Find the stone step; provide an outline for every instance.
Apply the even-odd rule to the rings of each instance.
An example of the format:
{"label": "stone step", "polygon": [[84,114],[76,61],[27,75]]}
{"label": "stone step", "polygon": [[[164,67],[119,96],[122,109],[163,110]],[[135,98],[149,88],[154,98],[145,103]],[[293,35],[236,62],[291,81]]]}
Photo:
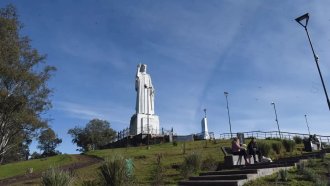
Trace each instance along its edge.
{"label": "stone step", "polygon": [[189,180],[236,180],[247,179],[249,178],[249,174],[235,174],[231,175],[211,175],[201,176],[197,176],[189,177]]}
{"label": "stone step", "polygon": [[263,164],[256,164],[250,165],[243,167],[240,168],[242,169],[260,169],[271,168],[284,167],[293,166],[296,164],[293,162],[290,162],[286,163],[279,163]]}
{"label": "stone step", "polygon": [[180,186],[239,186],[243,184],[239,182],[245,182],[245,180],[190,180],[186,181],[181,181],[177,184]]}
{"label": "stone step", "polygon": [[258,170],[256,169],[246,169],[244,170],[229,170],[215,171],[203,172],[199,174],[200,176],[213,175],[226,175],[243,174],[257,174],[258,172]]}

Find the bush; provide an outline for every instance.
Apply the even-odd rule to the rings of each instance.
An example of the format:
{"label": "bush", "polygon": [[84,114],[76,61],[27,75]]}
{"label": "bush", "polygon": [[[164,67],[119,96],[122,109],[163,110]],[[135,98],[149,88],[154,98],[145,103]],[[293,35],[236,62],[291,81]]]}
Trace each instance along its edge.
{"label": "bush", "polygon": [[107,159],[105,161],[101,166],[99,169],[100,169],[100,174],[101,182],[105,185],[114,186],[118,186],[127,185],[131,183],[133,183],[134,173],[134,165],[131,159],[125,159],[121,156],[114,156],[111,160]]}
{"label": "bush", "polygon": [[296,144],[300,144],[304,141],[303,140],[300,136],[294,136],[293,139],[294,140]]}
{"label": "bush", "polygon": [[274,151],[275,152],[277,153],[275,154],[280,154],[283,148],[283,146],[281,142],[273,142],[272,144],[272,148]]}
{"label": "bush", "polygon": [[206,171],[214,171],[216,170],[218,165],[217,166],[217,162],[212,156],[208,156],[207,158],[203,160],[201,167],[201,170]]}
{"label": "bush", "polygon": [[287,169],[281,169],[278,174],[278,176],[281,181],[286,181],[284,182],[288,181],[288,178],[289,174]]}
{"label": "bush", "polygon": [[306,175],[307,179],[314,182],[318,179],[318,175],[317,174],[314,170],[309,168],[305,168],[303,174]]}
{"label": "bush", "polygon": [[200,170],[201,164],[201,159],[200,155],[196,153],[194,153],[187,155],[184,159],[184,161],[181,167],[181,174],[184,178],[188,178],[190,176],[194,173],[196,173]]}
{"label": "bush", "polygon": [[84,186],[93,186],[102,185],[97,181],[99,180],[85,180],[87,181],[83,181],[81,185]]}
{"label": "bush", "polygon": [[320,178],[318,178],[315,182],[315,186],[327,186],[328,184],[327,180],[324,180]]}
{"label": "bush", "polygon": [[150,184],[156,186],[160,185],[164,185],[165,177],[165,169],[162,163],[163,155],[161,154],[157,154],[156,159],[156,164],[155,166],[152,170],[151,177],[152,184]]}
{"label": "bush", "polygon": [[296,143],[294,141],[285,139],[282,141],[284,147],[287,153],[288,152],[293,152],[293,150],[295,147]]}
{"label": "bush", "polygon": [[61,170],[57,168],[51,167],[50,169],[42,173],[41,182],[42,185],[45,186],[68,186],[73,185],[73,183],[74,179],[72,174],[68,172],[64,171]]}
{"label": "bush", "polygon": [[282,140],[282,139],[277,137],[268,137],[264,139],[269,140],[283,141]]}
{"label": "bush", "polygon": [[173,146],[177,146],[178,145],[177,141],[173,141],[172,145],[173,143]]}
{"label": "bush", "polygon": [[327,186],[327,181],[322,179],[317,173],[316,171],[310,168],[305,168],[303,171],[303,175],[305,175],[307,179],[315,183],[316,186]]}
{"label": "bush", "polygon": [[297,166],[297,169],[298,173],[303,174],[305,170],[306,166],[306,163],[303,161],[299,161],[301,162],[298,162],[296,166]]}
{"label": "bush", "polygon": [[315,167],[317,164],[316,159],[312,158],[309,158],[307,162],[307,166],[310,167]]}
{"label": "bush", "polygon": [[262,155],[268,157],[270,153],[271,149],[271,145],[269,143],[263,142],[259,142],[258,145],[260,151]]}

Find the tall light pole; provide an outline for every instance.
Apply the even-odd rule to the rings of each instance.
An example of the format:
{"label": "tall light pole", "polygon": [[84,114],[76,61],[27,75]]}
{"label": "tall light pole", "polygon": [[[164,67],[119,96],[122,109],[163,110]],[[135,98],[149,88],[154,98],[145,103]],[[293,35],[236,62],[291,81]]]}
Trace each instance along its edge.
{"label": "tall light pole", "polygon": [[309,41],[310,47],[311,47],[314,58],[318,71],[322,84],[326,98],[329,110],[330,110],[330,103],[326,88],[324,82],[320,69],[318,61],[319,61],[319,59],[317,55],[316,56],[310,37],[307,28],[308,23],[309,19],[309,14],[307,13],[295,19],[300,25],[304,27],[305,30]]}
{"label": "tall light pole", "polygon": [[309,135],[311,135],[310,132],[309,125],[307,119],[307,115],[306,114],[304,115],[305,117],[306,124],[308,129]]}
{"label": "tall light pole", "polygon": [[277,124],[279,134],[280,138],[282,138],[281,135],[281,134],[279,126],[277,114],[276,109],[275,103],[273,102],[270,104],[273,105],[275,116],[275,120]]}
{"label": "tall light pole", "polygon": [[226,98],[227,108],[228,113],[228,117],[230,130],[231,139],[233,137],[232,134],[231,124],[230,115],[229,108],[228,99],[228,95],[229,93],[228,92],[224,92],[224,94]]}

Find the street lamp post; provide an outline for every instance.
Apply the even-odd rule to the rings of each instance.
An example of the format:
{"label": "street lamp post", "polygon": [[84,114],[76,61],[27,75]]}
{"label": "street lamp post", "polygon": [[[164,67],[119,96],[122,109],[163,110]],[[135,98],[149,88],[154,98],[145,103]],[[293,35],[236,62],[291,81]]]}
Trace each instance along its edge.
{"label": "street lamp post", "polygon": [[306,114],[304,115],[305,117],[306,124],[308,129],[309,135],[311,135],[310,132],[309,125],[307,119],[307,115]]}
{"label": "street lamp post", "polygon": [[233,137],[232,134],[231,124],[230,115],[229,108],[228,99],[228,95],[229,93],[228,92],[224,92],[224,94],[226,98],[227,107],[228,117],[230,130],[231,139]]}
{"label": "street lamp post", "polygon": [[318,60],[319,62],[319,59],[317,55],[316,56],[310,37],[307,28],[308,23],[309,19],[309,14],[307,13],[295,19],[301,26],[303,26],[306,32],[309,42],[311,48],[313,53],[314,58],[318,71],[322,84],[327,101],[328,107],[330,111],[330,103],[326,88],[324,82],[319,65]]}
{"label": "street lamp post", "polygon": [[280,129],[279,125],[278,120],[276,109],[275,103],[274,102],[270,103],[273,105],[275,116],[275,120],[277,124],[279,134],[280,138],[282,138],[281,135]]}

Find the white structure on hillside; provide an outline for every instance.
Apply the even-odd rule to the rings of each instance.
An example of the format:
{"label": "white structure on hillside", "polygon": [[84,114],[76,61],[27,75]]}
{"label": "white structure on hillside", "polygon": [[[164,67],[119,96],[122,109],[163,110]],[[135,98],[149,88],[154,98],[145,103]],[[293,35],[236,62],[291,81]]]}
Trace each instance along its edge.
{"label": "white structure on hillside", "polygon": [[207,122],[206,109],[204,109],[205,115],[201,122],[202,130],[202,138],[205,139],[210,139],[210,135],[209,135]]}
{"label": "white structure on hillside", "polygon": [[130,126],[130,135],[145,134],[159,134],[159,116],[155,115],[154,106],[154,100],[155,90],[152,84],[151,78],[147,71],[147,64],[140,64],[137,66],[137,70],[135,84],[135,89],[137,93],[136,102],[136,113],[131,117]]}

